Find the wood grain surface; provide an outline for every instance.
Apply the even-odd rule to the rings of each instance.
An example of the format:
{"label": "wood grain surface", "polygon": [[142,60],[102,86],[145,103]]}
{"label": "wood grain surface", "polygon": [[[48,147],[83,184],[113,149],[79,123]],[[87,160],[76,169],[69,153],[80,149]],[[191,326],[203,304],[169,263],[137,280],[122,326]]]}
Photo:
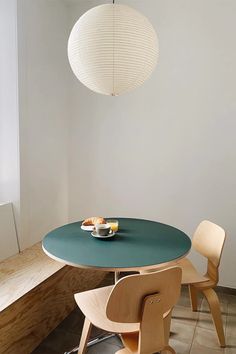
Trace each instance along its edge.
{"label": "wood grain surface", "polygon": [[0,350],[1,354],[30,354],[47,335],[74,309],[75,305],[73,294],[82,291],[94,288],[101,282],[105,275],[103,272],[75,268],[58,263],[48,258],[41,250],[41,245],[35,245],[32,249],[28,249],[19,256],[0,263],[0,297],[1,301],[0,322]]}

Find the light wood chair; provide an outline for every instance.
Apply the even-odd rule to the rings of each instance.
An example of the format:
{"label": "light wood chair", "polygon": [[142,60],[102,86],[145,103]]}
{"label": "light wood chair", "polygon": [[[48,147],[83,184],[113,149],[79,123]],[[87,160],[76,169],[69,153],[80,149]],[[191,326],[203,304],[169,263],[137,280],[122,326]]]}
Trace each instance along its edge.
{"label": "light wood chair", "polygon": [[[198,308],[197,293],[202,292],[205,296],[209,305],[213,320],[221,347],[225,347],[225,338],[220,308],[220,303],[217,295],[213,288],[217,285],[219,278],[219,266],[225,240],[225,231],[219,226],[209,221],[205,220],[200,223],[195,232],[192,241],[193,248],[203,256],[207,258],[207,270],[205,275],[201,275],[195,268],[189,259],[184,258],[174,263],[169,263],[169,264],[181,266],[182,272],[182,284],[188,284],[192,310],[197,312]],[[163,270],[163,267],[158,268]]]}
{"label": "light wood chair", "polygon": [[203,256],[207,258],[207,270],[205,275],[203,276],[196,270],[191,261],[186,258],[179,261],[177,263],[182,269],[182,284],[188,284],[192,310],[197,312],[198,306],[197,296],[198,292],[202,292],[206,298],[209,305],[213,320],[221,347],[225,347],[225,338],[219,300],[217,294],[213,289],[217,284],[219,280],[219,266],[226,236],[224,230],[219,226],[209,221],[205,220],[200,223],[195,232],[193,237],[192,244],[195,250]]}
{"label": "light wood chair", "polygon": [[74,298],[85,316],[85,320],[80,343],[78,354],[82,354],[86,353],[86,348],[92,325],[109,332],[121,334],[121,338],[125,348],[120,350],[116,354],[152,354],[156,352],[170,352],[175,354],[174,349],[169,344],[169,339],[171,316],[172,309],[178,300],[180,294],[181,282],[181,269],[178,267],[172,267],[167,269],[147,274],[139,274],[127,276],[119,280],[115,285],[76,294]]}

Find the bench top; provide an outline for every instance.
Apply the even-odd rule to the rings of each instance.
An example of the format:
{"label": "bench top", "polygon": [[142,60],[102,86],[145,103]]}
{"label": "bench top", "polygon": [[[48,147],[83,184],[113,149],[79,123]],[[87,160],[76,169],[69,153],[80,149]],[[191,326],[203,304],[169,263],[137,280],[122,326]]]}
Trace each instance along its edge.
{"label": "bench top", "polygon": [[56,260],[51,259],[43,252],[41,242],[40,242],[18,254],[0,262],[0,312],[1,312],[20,298],[65,266],[65,264],[54,261]]}

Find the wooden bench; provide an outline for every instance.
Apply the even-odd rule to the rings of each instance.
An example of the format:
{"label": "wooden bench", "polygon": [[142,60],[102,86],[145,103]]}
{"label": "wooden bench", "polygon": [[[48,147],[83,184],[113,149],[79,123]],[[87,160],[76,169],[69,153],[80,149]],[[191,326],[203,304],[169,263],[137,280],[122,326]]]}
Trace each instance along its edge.
{"label": "wooden bench", "polygon": [[71,267],[55,261],[46,256],[42,250],[40,243],[0,263],[0,350],[1,354],[30,354],[47,335],[74,309],[75,305],[73,294],[82,291],[97,287],[105,276],[105,272],[82,269]]}

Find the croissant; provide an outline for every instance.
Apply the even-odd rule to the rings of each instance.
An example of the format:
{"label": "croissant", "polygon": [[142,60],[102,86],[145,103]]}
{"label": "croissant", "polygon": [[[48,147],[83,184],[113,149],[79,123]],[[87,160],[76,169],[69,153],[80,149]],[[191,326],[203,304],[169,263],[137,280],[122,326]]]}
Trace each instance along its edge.
{"label": "croissant", "polygon": [[100,217],[91,217],[86,219],[85,219],[82,224],[82,225],[87,226],[91,226],[97,224],[105,224],[106,222],[104,218]]}

